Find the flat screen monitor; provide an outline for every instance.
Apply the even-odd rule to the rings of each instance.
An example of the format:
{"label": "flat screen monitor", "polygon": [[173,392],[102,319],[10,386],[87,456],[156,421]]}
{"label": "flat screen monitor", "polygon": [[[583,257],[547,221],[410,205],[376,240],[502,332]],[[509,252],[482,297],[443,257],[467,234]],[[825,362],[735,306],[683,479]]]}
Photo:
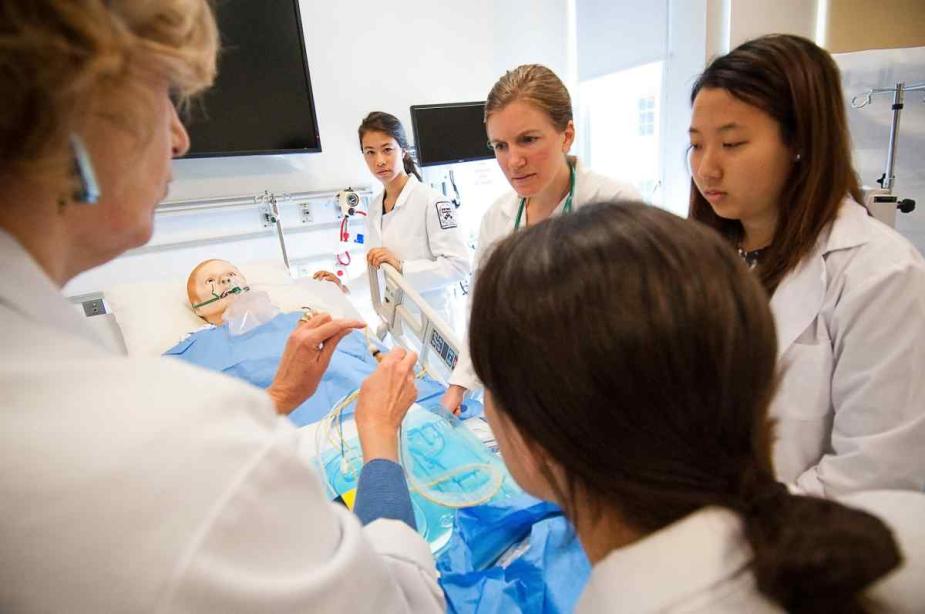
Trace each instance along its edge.
{"label": "flat screen monitor", "polygon": [[298,0],[223,0],[214,4],[221,37],[217,79],[213,87],[192,103],[185,121],[191,140],[190,157],[317,152],[321,150]]}
{"label": "flat screen monitor", "polygon": [[487,138],[484,123],[485,102],[467,102],[442,104],[416,105],[411,107],[411,114],[417,157],[421,166],[429,166],[493,158],[495,154],[487,147]]}

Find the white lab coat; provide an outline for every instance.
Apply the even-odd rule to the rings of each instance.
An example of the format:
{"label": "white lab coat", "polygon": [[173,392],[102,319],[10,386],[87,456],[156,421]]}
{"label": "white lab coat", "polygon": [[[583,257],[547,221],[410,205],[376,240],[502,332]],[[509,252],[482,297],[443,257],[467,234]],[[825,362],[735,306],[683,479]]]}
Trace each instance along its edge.
{"label": "white lab coat", "polygon": [[450,293],[453,285],[462,280],[470,271],[470,257],[455,218],[455,207],[445,196],[423,184],[412,174],[408,179],[391,211],[383,216],[383,192],[378,193],[370,203],[367,220],[368,248],[385,247],[392,251],[402,262],[402,275],[451,327],[453,321],[450,303]]}
{"label": "white lab coat", "polygon": [[[493,203],[482,219],[474,262],[473,282],[475,282],[479,267],[485,263],[492,247],[499,241],[513,233],[521,197],[512,191],[503,195]],[[614,180],[585,168],[577,158],[574,162],[576,168],[575,187],[572,206],[573,210],[585,205],[610,201],[624,200],[640,201],[641,197],[634,187]],[[457,365],[449,380],[450,384],[460,385],[470,390],[478,389],[481,385],[474,371],[466,342],[461,349]],[[567,195],[553,212],[553,216],[562,214]],[[526,227],[526,219],[521,219],[521,228]]]}
{"label": "white lab coat", "polygon": [[0,610],[7,612],[398,612],[443,611],[443,601],[430,551],[421,537],[401,523],[381,519],[363,528],[350,511],[328,502],[308,460],[298,456],[297,430],[276,414],[266,393],[236,380],[164,358],[132,359],[109,352],[94,338],[82,318],[14,239],[0,230],[0,511]]}
{"label": "white lab coat", "polygon": [[[633,544],[613,551],[595,565],[575,610],[577,614],[633,614],[646,612],[724,614],[752,613],[759,614],[784,611],[759,592],[749,565],[753,554],[743,532],[743,522],[738,515],[726,509],[713,507],[701,510]],[[878,516],[889,526],[904,556],[902,566],[875,583],[865,594],[876,602],[876,612],[921,612],[925,601],[925,531],[925,494],[899,491],[871,491],[848,496],[840,502]]]}
{"label": "white lab coat", "polygon": [[783,376],[770,413],[776,421],[775,465],[779,478],[810,494],[829,496],[860,490],[889,489],[925,490],[925,262],[915,248],[896,232],[867,215],[866,209],[846,198],[835,221],[796,270],[784,278],[770,301],[777,327],[779,365]]}

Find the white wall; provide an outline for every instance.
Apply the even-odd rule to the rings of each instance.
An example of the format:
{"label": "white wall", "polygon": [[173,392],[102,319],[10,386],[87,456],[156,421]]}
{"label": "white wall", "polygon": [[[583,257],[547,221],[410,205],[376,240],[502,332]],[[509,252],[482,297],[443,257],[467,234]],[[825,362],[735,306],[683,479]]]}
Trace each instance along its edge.
{"label": "white wall", "polygon": [[335,188],[341,186],[373,183],[359,153],[356,131],[361,119],[371,110],[388,111],[401,119],[410,133],[409,107],[414,104],[482,99],[495,76],[492,30],[485,28],[485,15],[492,13],[492,0],[479,0],[450,4],[411,0],[389,7],[367,0],[340,2],[320,2],[301,0],[300,4],[322,147],[322,153],[223,159],[177,161],[176,181],[169,198],[187,198],[221,194],[239,194],[261,189],[288,191]]}
{"label": "white wall", "polygon": [[[338,189],[349,185],[378,187],[368,173],[359,151],[356,129],[363,116],[371,110],[384,110],[401,118],[411,138],[409,107],[413,104],[481,100],[503,71],[525,61],[543,63],[563,74],[567,69],[567,0],[473,0],[449,3],[412,0],[387,5],[369,0],[322,2],[300,0],[322,149],[322,153],[181,160],[174,162],[174,180],[167,200],[174,200],[262,193]],[[70,295],[94,292],[132,277],[166,276],[190,270],[201,254],[203,250],[130,252],[114,262],[79,276],[64,289]],[[220,258],[243,254],[250,259],[270,259],[280,257],[274,240],[249,241],[248,246],[211,246],[206,250]],[[328,238],[337,231],[329,228],[301,234],[295,239],[305,256],[315,244],[319,258],[333,260]],[[184,239],[210,235],[222,221],[221,214],[186,216],[187,224],[182,233]],[[170,225],[157,222],[153,242],[166,242],[179,230]],[[262,229],[256,211],[253,216],[255,232]],[[485,185],[470,191],[484,198]],[[470,206],[488,206],[480,201]]]}
{"label": "white wall", "polygon": [[372,183],[359,152],[355,129],[369,110],[389,111],[403,121],[410,137],[410,105],[484,99],[495,80],[507,69],[523,62],[542,62],[558,72],[566,71],[566,0],[525,1],[476,0],[449,3],[420,0],[406,0],[398,5],[387,5],[369,0],[352,0],[345,2],[300,1],[322,147],[322,153],[201,160],[178,160],[169,199],[245,193],[260,189],[288,191],[331,188]]}

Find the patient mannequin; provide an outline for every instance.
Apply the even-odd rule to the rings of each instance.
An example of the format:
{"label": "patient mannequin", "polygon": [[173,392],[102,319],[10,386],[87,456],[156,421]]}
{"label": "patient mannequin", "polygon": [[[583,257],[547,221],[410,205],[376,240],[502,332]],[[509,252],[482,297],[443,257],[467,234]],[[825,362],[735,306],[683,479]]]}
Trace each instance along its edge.
{"label": "patient mannequin", "polygon": [[[248,280],[234,264],[220,259],[209,259],[198,264],[191,272],[187,281],[187,293],[190,306],[197,315],[212,325],[193,332],[164,353],[174,358],[241,379],[261,388],[267,388],[274,380],[287,344],[297,328],[331,320],[331,315],[307,308],[281,314],[274,306],[271,319],[260,319],[258,313],[250,314],[260,322],[243,332],[235,330],[235,320],[240,318],[243,309],[261,307],[258,297],[262,294],[270,308],[270,298],[261,292],[249,292]],[[356,332],[339,339],[328,366],[315,392],[300,405],[288,413],[289,419],[298,427],[316,421],[328,413],[340,398],[358,388],[364,379],[374,372],[378,359],[372,361],[371,350],[363,333]],[[319,353],[327,350],[326,345],[315,349]]]}
{"label": "patient mannequin", "polygon": [[211,324],[218,326],[224,322],[225,311],[241,292],[248,290],[247,280],[237,267],[227,261],[216,259],[211,259],[202,262],[195,267],[190,274],[187,283],[187,291],[190,304],[196,314]]}

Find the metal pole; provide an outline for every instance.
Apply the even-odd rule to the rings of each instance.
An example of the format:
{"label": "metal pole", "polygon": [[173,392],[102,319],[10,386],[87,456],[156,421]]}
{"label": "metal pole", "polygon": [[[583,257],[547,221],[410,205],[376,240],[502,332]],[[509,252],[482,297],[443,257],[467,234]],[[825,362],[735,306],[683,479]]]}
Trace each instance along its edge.
{"label": "metal pole", "polygon": [[267,198],[270,208],[271,214],[275,220],[275,224],[281,249],[282,256],[288,272],[290,269],[290,264],[286,247],[277,200],[275,194],[269,193]]}
{"label": "metal pole", "polygon": [[904,96],[905,82],[898,82],[895,87],[892,108],[892,115],[887,156],[886,165],[882,187],[889,192],[892,190],[895,178],[894,172],[897,144],[897,136],[899,128],[900,116],[904,101]]}

